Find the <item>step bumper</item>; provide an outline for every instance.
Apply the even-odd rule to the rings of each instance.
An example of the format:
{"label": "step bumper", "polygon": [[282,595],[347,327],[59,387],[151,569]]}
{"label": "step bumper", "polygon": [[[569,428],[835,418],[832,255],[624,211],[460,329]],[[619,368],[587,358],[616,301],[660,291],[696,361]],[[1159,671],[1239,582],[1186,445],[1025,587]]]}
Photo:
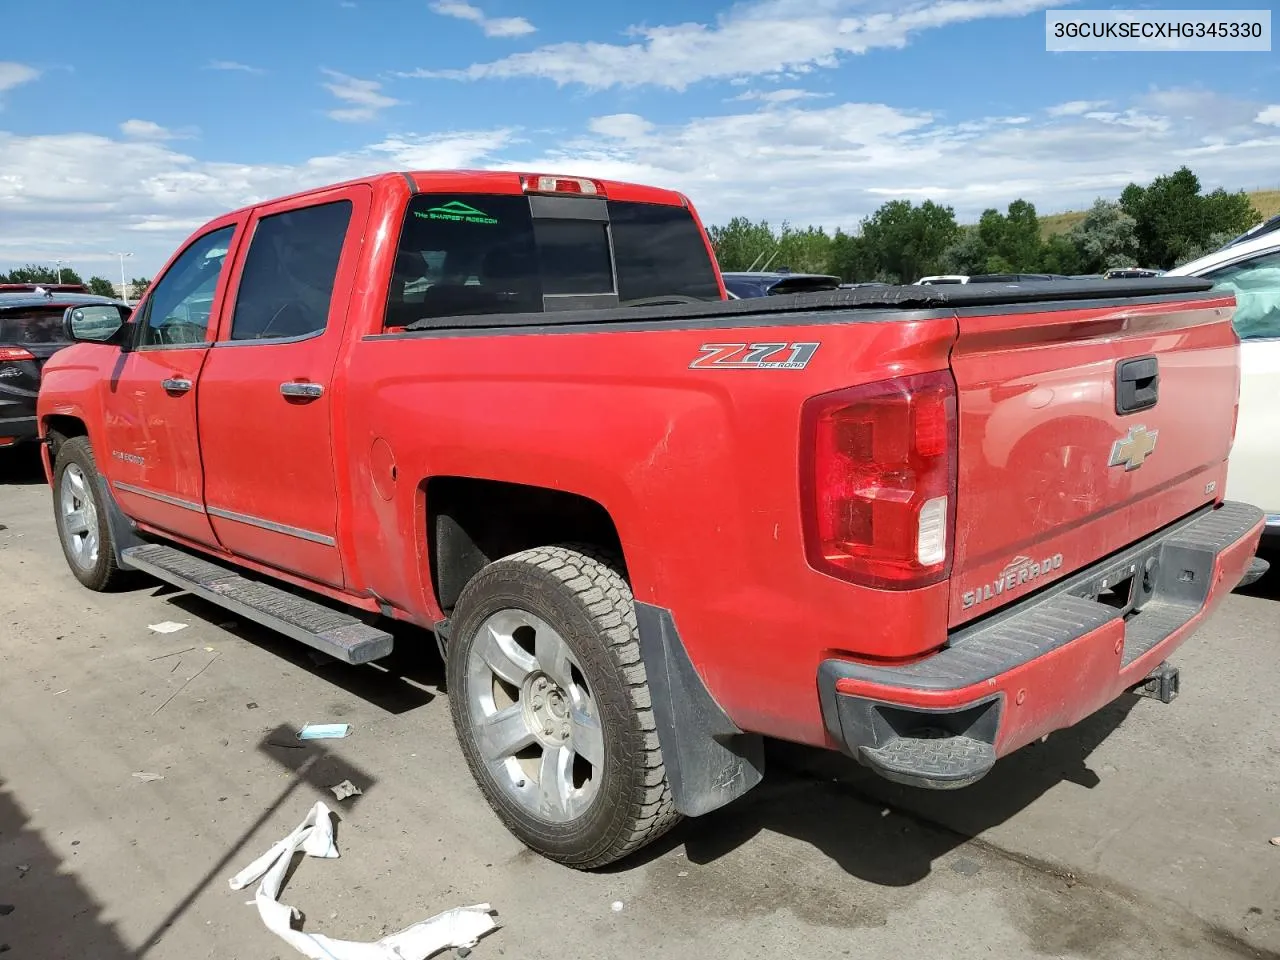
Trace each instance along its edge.
{"label": "step bumper", "polygon": [[[1183,521],[1013,605],[953,633],[944,650],[909,665],[883,666],[830,658],[819,667],[818,683],[824,721],[832,741],[863,763],[894,781],[941,789],[964,786],[984,776],[998,758],[1054,731],[1072,726],[1147,679],[1244,577],[1255,554],[1265,521],[1262,511],[1247,504],[1228,503]],[[1116,601],[1114,586],[1128,580],[1129,600]]]}

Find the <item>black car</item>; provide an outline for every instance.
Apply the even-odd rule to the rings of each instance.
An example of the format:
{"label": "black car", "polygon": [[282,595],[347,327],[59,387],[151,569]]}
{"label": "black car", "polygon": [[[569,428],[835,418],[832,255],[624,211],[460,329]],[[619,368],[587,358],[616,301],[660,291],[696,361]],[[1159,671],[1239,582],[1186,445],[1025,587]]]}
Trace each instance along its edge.
{"label": "black car", "polygon": [[70,345],[63,332],[63,314],[68,307],[86,304],[117,304],[121,302],[98,296],[37,288],[26,292],[0,292],[0,447],[35,439],[38,434],[36,422],[36,404],[41,370],[46,360],[60,349]]}
{"label": "black car", "polygon": [[779,272],[726,272],[722,274],[726,289],[732,298],[739,299],[836,290],[840,288],[841,282],[840,277],[802,273]]}

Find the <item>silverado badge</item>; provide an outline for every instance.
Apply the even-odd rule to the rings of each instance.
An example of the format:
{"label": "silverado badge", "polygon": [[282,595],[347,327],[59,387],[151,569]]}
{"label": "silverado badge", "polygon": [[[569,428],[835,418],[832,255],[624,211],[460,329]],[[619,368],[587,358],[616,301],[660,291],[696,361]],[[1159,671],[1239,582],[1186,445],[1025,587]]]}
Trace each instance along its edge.
{"label": "silverado badge", "polygon": [[1129,429],[1127,436],[1117,440],[1113,446],[1109,463],[1112,467],[1124,465],[1126,472],[1138,469],[1155,450],[1159,433],[1158,429],[1149,431],[1142,425],[1135,425]]}
{"label": "silverado badge", "polygon": [[1000,597],[1007,592],[1012,592],[1024,585],[1051,575],[1062,568],[1064,561],[1063,555],[1058,553],[1036,562],[1026,555],[1019,555],[1009,562],[995,580],[963,593],[962,598],[962,605],[965,610]]}

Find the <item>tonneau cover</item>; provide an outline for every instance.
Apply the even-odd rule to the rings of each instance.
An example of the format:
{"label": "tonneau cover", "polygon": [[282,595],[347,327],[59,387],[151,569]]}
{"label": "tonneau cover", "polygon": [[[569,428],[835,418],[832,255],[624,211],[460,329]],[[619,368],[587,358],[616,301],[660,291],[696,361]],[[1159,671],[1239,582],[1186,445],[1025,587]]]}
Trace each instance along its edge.
{"label": "tonneau cover", "polygon": [[636,322],[670,319],[711,321],[801,311],[809,313],[847,309],[936,310],[997,307],[1054,302],[1105,302],[1154,298],[1194,298],[1212,289],[1213,282],[1199,278],[1165,276],[1154,278],[1041,281],[1013,283],[885,286],[736,300],[548,312],[432,317],[419,320],[403,328],[410,331],[467,328],[539,327]]}

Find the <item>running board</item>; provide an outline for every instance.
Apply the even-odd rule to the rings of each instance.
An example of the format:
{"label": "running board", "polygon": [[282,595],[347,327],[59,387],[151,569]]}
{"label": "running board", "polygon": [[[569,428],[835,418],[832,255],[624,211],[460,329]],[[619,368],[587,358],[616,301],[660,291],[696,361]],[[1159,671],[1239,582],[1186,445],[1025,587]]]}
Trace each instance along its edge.
{"label": "running board", "polygon": [[147,544],[125,549],[121,555],[128,565],[250,620],[300,641],[349,664],[363,664],[390,655],[394,638],[388,633],[366,624],[354,617],[266,583],[247,579],[234,571],[177,548],[158,544]]}

